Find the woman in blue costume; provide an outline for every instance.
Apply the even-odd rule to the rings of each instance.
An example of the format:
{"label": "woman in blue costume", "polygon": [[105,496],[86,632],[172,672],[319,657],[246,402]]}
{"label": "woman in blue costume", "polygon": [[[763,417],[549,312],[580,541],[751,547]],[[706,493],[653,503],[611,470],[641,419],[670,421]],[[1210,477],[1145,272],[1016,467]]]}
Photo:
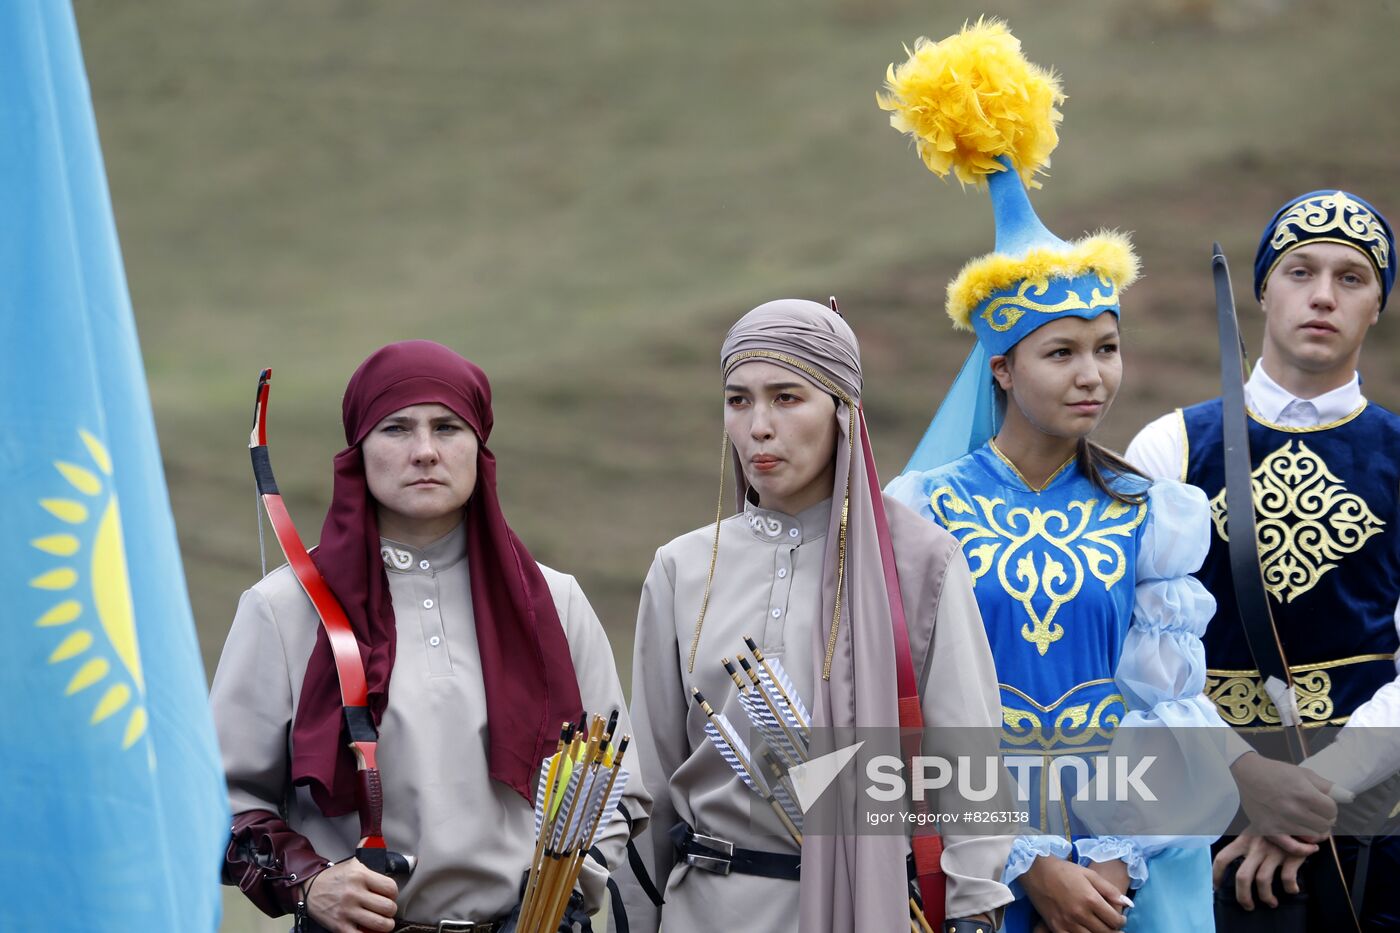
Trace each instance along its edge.
{"label": "woman in blue costume", "polygon": [[1028,63],[1003,23],[984,20],[941,42],[919,41],[906,64],[890,69],[881,102],[895,128],[910,134],[929,169],[990,190],[997,228],[995,252],[968,263],[948,289],[948,312],[958,327],[975,331],[977,343],[905,472],[886,491],[958,537],[973,571],[976,595],[997,665],[1004,716],[1003,751],[1037,764],[1028,770],[1030,833],[1015,842],[1003,878],[1018,896],[1003,927],[1008,931],[1213,930],[1209,842],[1200,827],[1223,827],[1235,809],[1233,784],[1219,755],[1195,754],[1176,788],[1185,799],[1203,798],[1176,826],[1150,825],[1151,836],[1111,833],[1125,823],[1091,818],[1073,797],[1085,779],[1052,764],[1059,755],[1092,756],[1153,727],[1160,738],[1188,726],[1224,727],[1203,692],[1205,668],[1200,638],[1214,611],[1214,600],[1189,574],[1201,565],[1208,546],[1208,504],[1200,490],[1173,482],[1150,483],[1116,456],[1087,439],[1114,400],[1122,374],[1119,340],[1120,295],[1136,276],[1137,262],[1126,236],[1104,232],[1067,244],[1037,219],[1025,191],[1056,145],[1057,105],[1063,98],[1056,75]]}

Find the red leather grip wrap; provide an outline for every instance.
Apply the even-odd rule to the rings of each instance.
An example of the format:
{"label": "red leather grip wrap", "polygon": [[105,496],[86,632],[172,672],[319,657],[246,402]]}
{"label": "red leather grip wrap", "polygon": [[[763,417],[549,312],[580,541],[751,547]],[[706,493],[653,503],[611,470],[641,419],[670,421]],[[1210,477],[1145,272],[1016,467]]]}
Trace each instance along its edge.
{"label": "red leather grip wrap", "polygon": [[373,768],[365,768],[358,771],[357,799],[361,825],[361,836],[365,838],[378,837],[382,835],[382,822],[383,790],[378,770]]}

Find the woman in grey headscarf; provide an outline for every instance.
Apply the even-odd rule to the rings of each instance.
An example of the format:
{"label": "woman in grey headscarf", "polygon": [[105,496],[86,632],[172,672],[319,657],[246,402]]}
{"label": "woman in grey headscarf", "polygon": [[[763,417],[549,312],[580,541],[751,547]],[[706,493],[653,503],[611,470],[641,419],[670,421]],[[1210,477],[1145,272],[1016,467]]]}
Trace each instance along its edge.
{"label": "woman in grey headscarf", "polygon": [[[694,690],[749,743],[739,684],[721,662],[744,652],[750,636],[770,663],[780,658],[796,692],[810,709],[814,755],[819,735],[856,727],[969,726],[994,728],[1001,723],[994,668],[972,590],[969,568],[953,537],[880,494],[860,404],[862,382],[856,337],[836,312],[812,301],[780,300],[757,307],[733,326],[722,348],[726,432],[717,521],[659,548],[642,593],[635,644],[631,709],[647,787],[657,799],[648,849],[666,898],[661,920],[669,931],[736,930],[843,933],[909,930],[908,841],[902,834],[856,833],[856,801],[845,792],[833,818],[840,831],[810,830],[799,846],[788,823],[751,791],[705,734],[709,718]],[[1006,837],[945,835],[940,861],[936,836],[921,841],[920,880],[933,899],[928,913],[995,923],[1012,894],[997,880],[1011,841]],[[733,464],[738,512],[724,519],[724,476]],[[654,931],[644,904],[632,904],[632,925]]]}

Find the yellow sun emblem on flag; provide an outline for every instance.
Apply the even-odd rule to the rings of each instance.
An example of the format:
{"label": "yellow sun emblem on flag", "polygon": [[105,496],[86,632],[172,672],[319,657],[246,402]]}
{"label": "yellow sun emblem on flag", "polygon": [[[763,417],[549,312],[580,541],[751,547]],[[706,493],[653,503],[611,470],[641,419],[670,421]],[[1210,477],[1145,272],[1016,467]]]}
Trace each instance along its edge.
{"label": "yellow sun emblem on flag", "polygon": [[[65,527],[31,541],[33,548],[65,561],[30,580],[30,587],[54,593],[55,603],[34,622],[40,628],[54,630],[58,640],[47,661],[65,667],[68,678],[65,694],[73,698],[96,686],[103,688],[95,700],[89,721],[93,726],[124,713],[122,748],[130,748],[145,734],[147,726],[144,687],[116,492],[111,489],[112,461],[104,445],[88,431],[78,431],[90,459],[90,466],[59,460],[53,465],[72,490],[60,497],[41,499],[38,504]],[[108,656],[115,655],[122,668],[115,670]],[[93,631],[99,631],[109,650],[104,650]]]}

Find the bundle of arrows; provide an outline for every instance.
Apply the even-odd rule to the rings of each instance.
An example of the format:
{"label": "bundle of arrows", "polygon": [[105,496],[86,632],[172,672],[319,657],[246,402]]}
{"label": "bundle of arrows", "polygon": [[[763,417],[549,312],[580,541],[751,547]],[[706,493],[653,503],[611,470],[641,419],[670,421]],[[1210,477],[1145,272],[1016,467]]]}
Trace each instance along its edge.
{"label": "bundle of arrows", "polygon": [[[753,661],[738,653],[733,663],[727,656],[720,661],[737,687],[739,703],[749,723],[748,735],[756,741],[748,745],[727,715],[716,710],[698,690],[691,689],[695,700],[707,716],[706,736],[746,786],[770,807],[797,846],[802,846],[803,809],[793,782],[793,773],[810,761],[811,717],[778,658],[766,658],[754,639],[745,635],[744,640]],[[917,900],[912,895],[909,900],[911,933],[934,933]]]}
{"label": "bundle of arrows", "polygon": [[586,856],[601,828],[615,816],[630,774],[621,764],[631,737],[624,735],[618,743],[612,742],[619,714],[615,711],[605,725],[601,716],[563,725],[555,754],[542,761],[535,802],[537,841],[520,908],[516,933],[557,933]]}

